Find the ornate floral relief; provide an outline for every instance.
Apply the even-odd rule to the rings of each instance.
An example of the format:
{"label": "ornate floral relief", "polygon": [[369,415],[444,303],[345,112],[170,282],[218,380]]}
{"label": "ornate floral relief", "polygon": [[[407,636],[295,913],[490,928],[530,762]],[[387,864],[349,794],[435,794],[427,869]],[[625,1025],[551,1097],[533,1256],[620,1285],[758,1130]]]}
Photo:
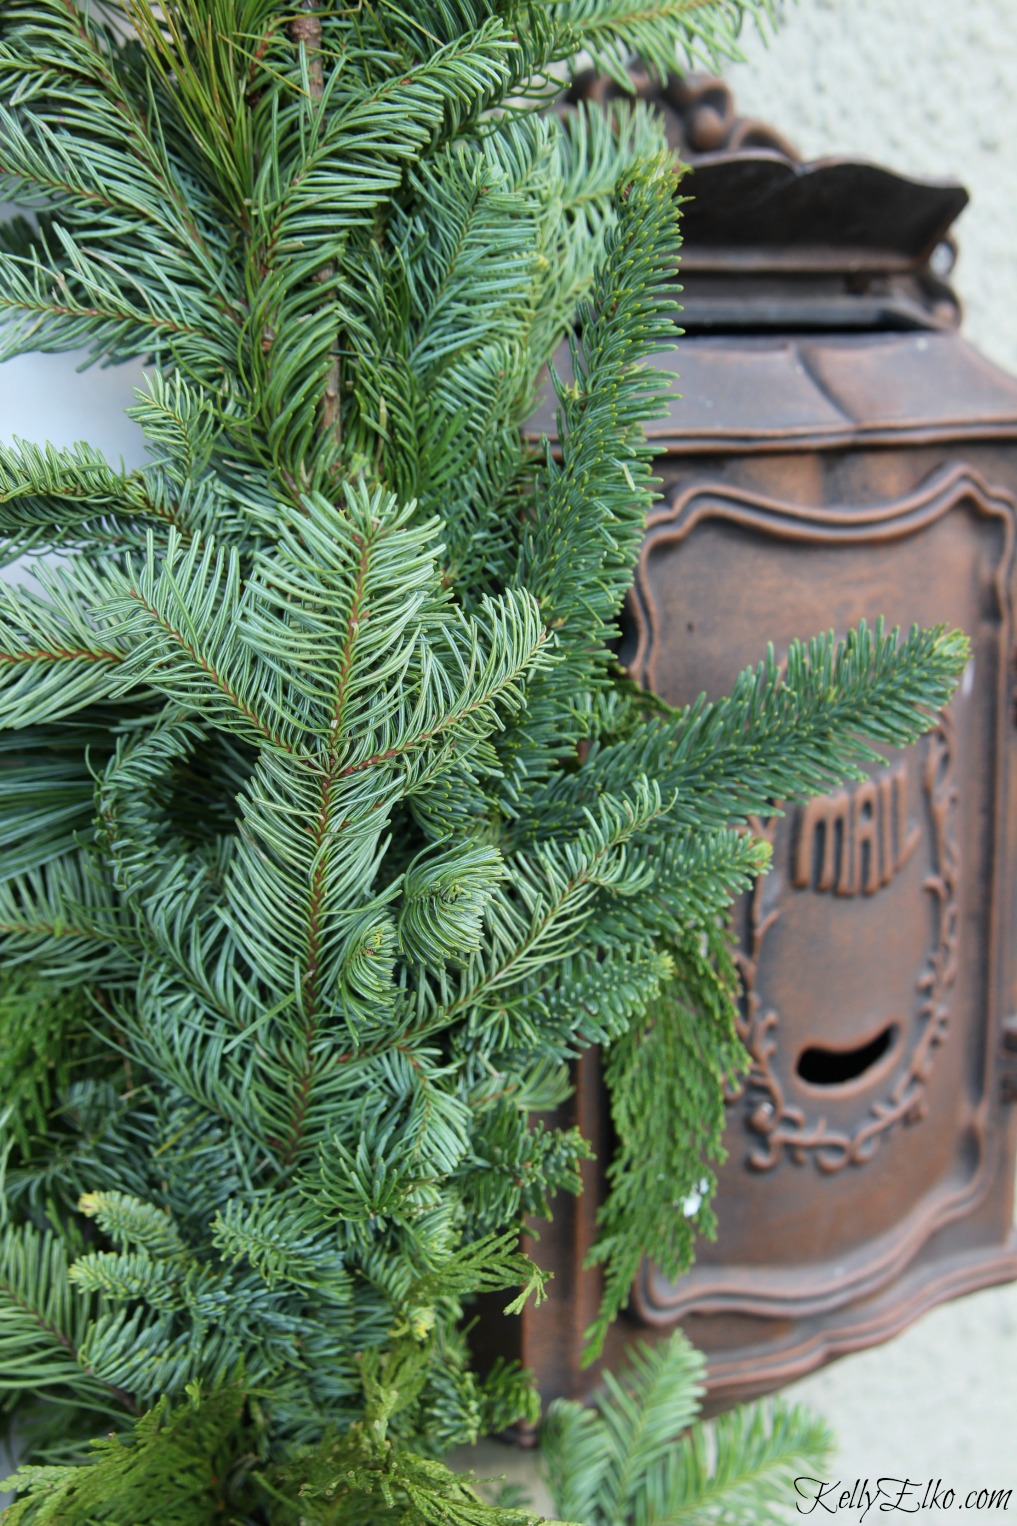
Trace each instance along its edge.
{"label": "ornate floral relief", "polygon": [[[926,1115],[926,1089],[937,1051],[947,1037],[950,1019],[948,998],[957,974],[960,854],[954,827],[958,792],[954,778],[954,723],[945,711],[927,743],[922,772],[923,791],[929,819],[934,867],[923,883],[935,906],[935,930],[932,945],[917,982],[919,1026],[912,1052],[888,1095],[873,1103],[854,1131],[831,1129],[825,1119],[810,1120],[803,1109],[789,1102],[772,1062],[777,1048],[780,1013],[764,1004],[758,988],[759,963],[765,939],[780,915],[780,907],[766,907],[766,878],[757,881],[748,906],[748,944],[736,955],[745,994],[739,1030],[752,1062],[745,1081],[727,1094],[731,1103],[744,1096],[749,1128],[759,1137],[746,1162],[760,1172],[775,1167],[785,1150],[797,1165],[811,1158],[822,1173],[834,1173],[851,1164],[862,1164],[872,1158],[883,1136],[899,1123],[912,1124]],[[773,843],[776,823],[752,822],[753,831]]]}

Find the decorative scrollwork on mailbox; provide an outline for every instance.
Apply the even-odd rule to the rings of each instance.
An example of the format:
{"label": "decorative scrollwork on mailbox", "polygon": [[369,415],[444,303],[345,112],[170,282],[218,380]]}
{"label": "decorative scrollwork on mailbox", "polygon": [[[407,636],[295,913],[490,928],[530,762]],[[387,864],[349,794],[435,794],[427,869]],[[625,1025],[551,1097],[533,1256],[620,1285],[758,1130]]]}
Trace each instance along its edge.
{"label": "decorative scrollwork on mailbox", "polygon": [[[916,984],[919,1020],[913,1045],[888,1094],[871,1104],[855,1130],[832,1129],[825,1118],[809,1119],[804,1109],[789,1101],[773,1062],[779,1038],[780,1014],[760,999],[758,972],[764,941],[779,918],[781,907],[766,907],[766,880],[758,881],[748,902],[748,938],[737,956],[745,996],[739,1031],[752,1062],[746,1082],[728,1092],[731,1103],[744,1096],[748,1126],[760,1139],[746,1159],[753,1170],[766,1171],[777,1165],[785,1151],[797,1165],[810,1158],[824,1174],[869,1161],[887,1132],[899,1123],[913,1124],[925,1116],[925,1091],[937,1050],[947,1039],[950,1018],[948,996],[957,974],[960,856],[954,821],[958,795],[954,774],[954,726],[949,712],[944,712],[924,747],[922,783],[931,841],[932,871],[923,882],[935,905],[933,942]],[[907,772],[900,764],[863,783],[853,794],[845,791],[803,807],[792,862],[792,883],[796,890],[832,891],[840,895],[874,894],[909,860],[919,841],[920,829],[907,827]],[[752,828],[773,844],[776,824],[756,821]],[[878,1038],[862,1049],[877,1055]]]}

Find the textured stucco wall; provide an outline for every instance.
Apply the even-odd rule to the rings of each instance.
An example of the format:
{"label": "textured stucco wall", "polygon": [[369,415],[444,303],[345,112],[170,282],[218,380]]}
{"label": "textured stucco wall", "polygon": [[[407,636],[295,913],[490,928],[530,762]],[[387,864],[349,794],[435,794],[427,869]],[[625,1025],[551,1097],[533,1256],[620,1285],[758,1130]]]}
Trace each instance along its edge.
{"label": "textured stucco wall", "polygon": [[875,160],[906,174],[937,180],[960,180],[972,198],[955,229],[961,250],[954,277],[965,306],[965,333],[996,361],[1017,372],[1017,0],[784,0],[782,24],[766,46],[754,32],[745,36],[747,62],[727,69],[741,113],[765,118],[783,131],[807,158],[846,154]]}

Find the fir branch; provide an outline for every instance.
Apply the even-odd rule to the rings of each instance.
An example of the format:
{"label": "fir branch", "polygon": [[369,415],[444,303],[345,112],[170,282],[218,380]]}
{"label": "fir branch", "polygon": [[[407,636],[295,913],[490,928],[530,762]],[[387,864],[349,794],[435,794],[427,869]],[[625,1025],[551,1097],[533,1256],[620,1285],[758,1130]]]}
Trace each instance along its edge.
{"label": "fir branch", "polygon": [[[100,612],[107,629],[123,644],[124,657],[118,692],[140,685],[151,686],[182,705],[192,705],[201,697],[214,702],[213,714],[232,720],[240,736],[285,752],[293,752],[302,731],[300,716],[287,704],[283,681],[268,662],[257,657],[249,644],[240,641],[249,594],[244,591],[239,555],[194,537],[186,548],[172,527],[163,553],[158,553],[153,535],[149,533],[145,562],[136,568],[128,561],[125,572],[112,574]],[[260,704],[253,698],[259,688],[269,690]]]}
{"label": "fir branch", "polygon": [[573,51],[587,50],[595,67],[628,88],[632,87],[624,66],[634,54],[663,80],[676,67],[676,52],[681,52],[689,62],[717,73],[725,61],[743,58],[736,42],[747,12],[761,26],[774,18],[773,0],[671,0],[649,5],[642,0],[573,0],[552,7],[560,21],[568,26],[574,38]]}
{"label": "fir branch", "polygon": [[[85,443],[66,449],[17,440],[12,447],[0,447],[0,532],[5,536],[4,560],[60,546],[112,551],[130,549],[143,553],[148,519],[176,529],[185,545],[196,534],[207,535],[213,526],[206,522],[207,487],[201,470],[210,454],[208,395],[190,393],[178,374],[170,387],[153,377],[148,394],[127,413],[145,427],[150,443],[170,446],[157,466],[144,472],[117,470]],[[213,500],[217,530],[231,529],[224,504]],[[182,453],[188,469],[184,478],[175,467],[170,450]]]}
{"label": "fir branch", "polygon": [[[290,24],[290,36],[301,49],[307,73],[308,93],[312,102],[320,103],[324,95],[324,71],[321,53],[322,47],[322,28],[314,0],[300,0],[305,14],[294,19]],[[338,450],[342,443],[341,392],[341,361],[336,352],[331,358],[325,378],[321,409],[320,428],[325,437],[332,436],[334,445]],[[329,287],[335,275],[335,264],[325,263],[314,278],[324,287]]]}
{"label": "fir branch", "polygon": [[88,608],[100,585],[87,568],[79,564],[72,569],[41,567],[36,572],[43,594],[5,584],[0,585],[0,727],[6,729],[26,727],[64,718],[106,699],[120,685],[125,651],[119,642],[98,630]]}
{"label": "fir branch", "polygon": [[[515,577],[533,590],[544,618],[567,644],[572,692],[601,682],[607,655],[603,646],[627,587],[650,499],[649,453],[641,423],[664,408],[665,381],[644,367],[649,356],[673,338],[673,301],[662,283],[672,263],[677,235],[673,159],[660,154],[617,190],[617,218],[588,302],[581,307],[582,339],[570,338],[574,379],[570,386],[554,377],[560,406],[561,466],[546,452],[545,483],[522,534]],[[565,686],[544,685],[534,686],[527,715],[502,746],[507,759],[526,758],[509,771],[505,807],[518,812],[544,770],[574,747],[577,720]]]}
{"label": "fir branch", "polygon": [[644,866],[631,864],[626,855],[626,843],[636,832],[649,825],[664,809],[657,789],[642,780],[628,799],[600,801],[600,819],[589,818],[587,828],[565,849],[549,846],[529,860],[521,856],[510,862],[510,874],[518,902],[496,895],[489,910],[490,950],[473,958],[456,991],[450,993],[444,1004],[411,1034],[415,1038],[441,1031],[462,1015],[470,1014],[475,1022],[489,1002],[512,1002],[512,987],[522,984],[540,971],[550,980],[554,965],[569,954],[584,923],[590,918],[598,892],[605,887],[617,895],[629,894],[647,884]]}
{"label": "fir branch", "polygon": [[828,1469],[833,1442],[827,1426],[800,1406],[792,1406],[778,1399],[765,1405],[741,1406],[720,1416],[709,1425],[696,1424],[673,1448],[658,1475],[648,1477],[644,1486],[646,1526],[697,1526],[701,1523],[726,1523],[750,1517],[766,1526],[784,1523],[796,1476],[822,1477]]}
{"label": "fir branch", "polygon": [[27,1388],[40,1394],[55,1390],[54,1398],[81,1404],[108,1417],[123,1409],[138,1413],[132,1397],[122,1389],[94,1378],[80,1357],[80,1348],[93,1322],[103,1311],[102,1299],[78,1297],[69,1286],[65,1247],[57,1234],[27,1226],[5,1228],[0,1247],[0,1391],[11,1393]]}
{"label": "fir branch", "polygon": [[663,409],[665,382],[639,365],[656,349],[667,344],[673,333],[673,296],[660,284],[672,266],[677,239],[673,162],[663,155],[641,169],[631,183],[617,188],[618,220],[588,304],[581,309],[582,339],[572,347],[574,381],[569,385],[555,379],[561,415],[562,467],[547,461],[548,487],[538,506],[538,519],[523,541],[518,574],[520,582],[531,588],[555,629],[582,631],[586,642],[612,620],[626,590],[649,498],[647,460],[649,453],[639,425]]}
{"label": "fir branch", "polygon": [[840,642],[831,633],[791,645],[782,668],[771,649],[764,663],[739,675],[729,700],[696,703],[672,723],[661,721],[649,726],[637,746],[609,753],[605,761],[612,772],[625,750],[644,767],[651,751],[659,761],[662,782],[676,790],[674,820],[691,827],[772,814],[776,803],[828,792],[846,777],[863,778],[862,764],[882,761],[873,743],[904,747],[927,730],[934,715],[947,703],[970,652],[964,635],[942,628],[912,629],[902,641],[897,630],[886,632],[881,620],[872,631],[863,621]]}
{"label": "fir branch", "polygon": [[40,961],[48,978],[91,986],[104,981],[113,986],[137,974],[139,943],[135,927],[115,901],[108,881],[75,855],[67,854],[48,864],[0,881],[0,948],[11,963]]}
{"label": "fir branch", "polygon": [[[162,256],[174,242],[181,273],[197,265],[217,293],[222,287],[228,267],[212,254],[208,231],[214,224],[214,210],[206,203],[196,212],[193,182],[185,192],[155,121],[151,96],[139,101],[131,89],[114,34],[69,0],[45,0],[27,7],[16,3],[8,8],[10,40],[0,38],[0,78],[8,74],[19,82],[19,98],[32,104],[8,118],[13,130],[4,137],[7,160],[0,167],[13,200],[22,200],[23,189],[41,186],[47,207],[55,204],[64,216],[82,202],[87,216],[96,206],[114,214],[113,231],[123,231],[124,221],[145,243],[151,227],[158,231]],[[205,293],[185,275],[196,301],[202,302]],[[131,151],[126,163],[120,151],[126,135]]]}
{"label": "fir branch", "polygon": [[625,1368],[618,1378],[609,1375],[593,1410],[571,1401],[556,1400],[550,1405],[540,1441],[556,1508],[592,1526],[612,1526],[631,1521],[644,1526],[696,1526],[752,1520],[775,1523],[784,1520],[795,1473],[822,1476],[828,1460],[831,1438],[825,1427],[801,1410],[781,1404],[740,1406],[708,1426],[694,1421],[699,1408],[705,1364],[679,1330],[653,1348],[641,1343],[631,1348]]}
{"label": "fir branch", "polygon": [[962,633],[939,628],[887,632],[880,620],[872,630],[863,621],[839,641],[831,631],[806,643],[792,642],[782,665],[771,649],[763,663],[741,672],[729,697],[710,702],[704,697],[682,711],[664,710],[648,696],[649,717],[621,738],[592,749],[582,770],[560,774],[535,790],[526,804],[527,812],[554,812],[558,831],[579,830],[589,804],[603,791],[621,787],[634,773],[645,771],[673,794],[668,820],[682,832],[722,831],[732,824],[779,813],[780,804],[829,792],[847,779],[864,777],[863,765],[883,760],[875,745],[906,746],[927,730],[935,713],[945,705],[968,658],[969,646]]}
{"label": "fir branch", "polygon": [[220,338],[188,320],[172,295],[151,287],[140,298],[136,282],[108,256],[86,253],[67,233],[60,233],[66,267],[56,273],[36,259],[0,253],[0,319],[4,319],[0,361],[29,351],[62,352],[88,346],[96,354],[123,361],[137,356],[170,354],[189,372],[207,377],[216,375],[228,353]]}

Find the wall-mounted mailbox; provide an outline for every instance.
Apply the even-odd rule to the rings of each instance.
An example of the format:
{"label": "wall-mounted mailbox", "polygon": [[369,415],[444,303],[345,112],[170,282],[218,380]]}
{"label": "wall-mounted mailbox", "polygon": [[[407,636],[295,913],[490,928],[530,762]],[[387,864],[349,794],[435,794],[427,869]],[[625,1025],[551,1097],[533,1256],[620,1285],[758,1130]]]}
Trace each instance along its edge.
{"label": "wall-mounted mailbox", "polygon": [[[623,657],[639,681],[675,704],[728,691],[739,669],[795,638],[866,621],[958,625],[970,635],[973,657],[954,700],[928,736],[857,783],[762,826],[774,846],[773,869],[738,909],[744,1035],[752,1071],[729,1101],[715,1243],[701,1243],[694,1268],[676,1283],[645,1264],[606,1358],[628,1337],[678,1323],[707,1354],[713,1407],[783,1384],[836,1354],[882,1341],[939,1300],[1017,1276],[1013,1218],[1017,1052],[1017,799],[1013,582],[1017,497],[1017,382],[983,359],[957,332],[957,304],[941,273],[950,256],[948,229],[967,198],[961,188],[910,183],[873,166],[831,161],[801,166],[767,130],[737,122],[722,84],[670,85],[663,102],[673,136],[693,158],[683,255],[685,340],[661,363],[679,372],[682,397],[653,429],[664,493],[649,522],[636,574]],[[582,1331],[597,1306],[596,1274],[581,1271],[603,1182],[591,1167],[584,1200],[563,1205],[533,1251],[556,1271],[548,1305],[525,1316],[516,1338],[547,1395],[581,1392],[594,1375],[579,1373]],[[594,1056],[583,1062],[571,1115],[605,1153],[611,1146]],[[696,130],[715,151],[696,159]]]}

